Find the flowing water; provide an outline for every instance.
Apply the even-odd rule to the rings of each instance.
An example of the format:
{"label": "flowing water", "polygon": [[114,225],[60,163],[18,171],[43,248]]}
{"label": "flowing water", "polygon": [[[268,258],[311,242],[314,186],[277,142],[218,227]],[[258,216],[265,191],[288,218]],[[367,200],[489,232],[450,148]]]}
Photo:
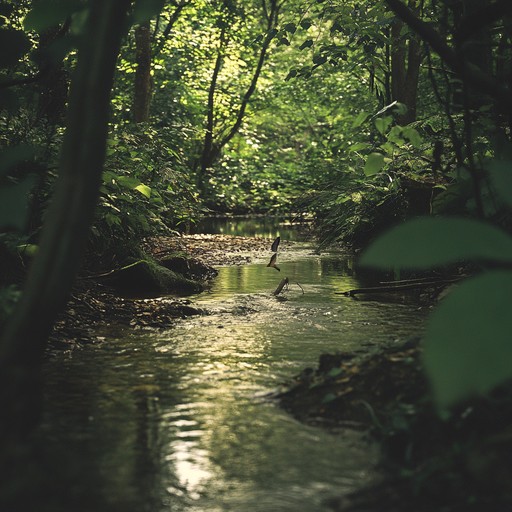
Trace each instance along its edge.
{"label": "flowing water", "polygon": [[[426,314],[416,306],[353,300],[335,293],[358,285],[351,273],[351,259],[337,255],[317,256],[306,248],[280,254],[281,273],[261,263],[221,268],[211,290],[192,299],[209,314],[187,319],[166,330],[132,330],[110,326],[97,333],[101,342],[50,359],[45,366],[47,406],[42,434],[59,484],[49,500],[48,510],[181,512],[320,512],[329,510],[328,499],[354,490],[373,479],[376,450],[360,433],[348,430],[333,434],[322,429],[304,426],[264,397],[307,366],[313,366],[322,352],[342,350],[366,350],[378,344],[399,342],[420,331]],[[270,294],[285,275],[291,284],[281,299]],[[270,239],[277,234],[276,227],[267,233]]]}

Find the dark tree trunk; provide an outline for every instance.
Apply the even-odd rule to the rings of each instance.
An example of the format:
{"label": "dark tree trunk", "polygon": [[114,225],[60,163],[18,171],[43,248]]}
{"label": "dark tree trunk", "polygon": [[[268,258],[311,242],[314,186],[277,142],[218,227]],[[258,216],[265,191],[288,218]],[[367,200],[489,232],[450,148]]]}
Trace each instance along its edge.
{"label": "dark tree trunk", "polygon": [[[396,19],[391,26],[391,85],[392,99],[404,104],[407,108],[407,112],[398,119],[399,124],[407,124],[416,120],[417,110],[417,99],[419,75],[419,71],[422,58],[421,50],[419,40],[415,34],[409,35],[407,42],[401,35],[404,24],[401,20]],[[412,10],[417,10],[415,0],[411,0],[409,4]]]}
{"label": "dark tree trunk", "polygon": [[132,109],[133,113],[133,118],[136,123],[145,122],[149,120],[149,111],[151,102],[152,90],[151,65],[152,60],[151,55],[151,41],[150,22],[148,21],[139,25],[135,29],[136,55],[136,67],[134,89],[134,97]]}
{"label": "dark tree trunk", "polygon": [[46,55],[47,47],[67,34],[70,22],[66,22],[62,27],[56,27],[45,32],[40,36],[39,49],[39,58],[40,78],[38,84],[39,93],[38,106],[38,115],[52,124],[58,124],[64,120],[69,86],[69,79],[67,71],[62,61],[54,62]]}
{"label": "dark tree trunk", "polygon": [[38,417],[40,365],[48,338],[58,313],[65,304],[79,266],[84,245],[89,231],[96,205],[105,155],[110,97],[115,67],[130,0],[91,0],[89,21],[79,49],[77,66],[74,72],[59,170],[59,177],[53,199],[47,214],[40,241],[40,250],[30,269],[22,296],[0,339],[0,408],[2,415],[0,426],[0,443],[6,443],[27,433]]}

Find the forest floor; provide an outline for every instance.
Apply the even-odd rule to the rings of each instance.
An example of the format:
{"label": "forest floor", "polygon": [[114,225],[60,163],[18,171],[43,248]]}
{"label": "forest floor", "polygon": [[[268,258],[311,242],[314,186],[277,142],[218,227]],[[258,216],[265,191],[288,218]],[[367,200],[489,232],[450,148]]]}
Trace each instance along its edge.
{"label": "forest floor", "polygon": [[[441,512],[512,512],[512,388],[508,386],[498,390],[489,397],[468,402],[442,419],[434,408],[421,364],[421,341],[413,338],[400,347],[362,356],[348,352],[320,355],[317,369],[305,369],[276,397],[280,405],[301,421],[334,431],[343,428],[354,428],[366,431],[381,444],[381,480],[371,487],[328,503],[328,507],[336,512]],[[120,324],[138,328],[167,328],[180,318],[204,313],[187,298],[173,296],[137,298],[123,297],[97,280],[82,277],[78,282],[67,308],[57,323],[49,350],[71,349],[85,343],[101,342],[97,332],[97,325]],[[221,235],[194,235],[150,240],[145,245],[145,250],[156,259],[179,253],[209,266],[243,264],[269,256],[268,239],[237,237]]]}

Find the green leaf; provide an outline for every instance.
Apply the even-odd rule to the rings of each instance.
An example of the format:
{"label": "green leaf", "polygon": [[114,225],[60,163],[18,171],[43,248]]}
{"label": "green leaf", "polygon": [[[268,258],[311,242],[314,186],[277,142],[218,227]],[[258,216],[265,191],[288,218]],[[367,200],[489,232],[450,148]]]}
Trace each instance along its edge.
{"label": "green leaf", "polygon": [[134,187],[134,190],[136,190],[146,197],[146,198],[150,198],[151,196],[151,189],[149,186],[142,184],[137,185],[139,186]]}
{"label": "green leaf", "polygon": [[352,128],[356,128],[362,125],[370,116],[371,115],[367,112],[363,111],[357,115],[352,124]]}
{"label": "green leaf", "polygon": [[301,50],[306,49],[304,48],[308,48],[312,46],[313,46],[313,39],[308,39],[302,43],[299,48]]}
{"label": "green leaf", "polygon": [[111,227],[119,225],[123,224],[122,223],[120,216],[114,214],[108,211],[105,215],[105,220],[108,226]]}
{"label": "green leaf", "polygon": [[448,407],[476,393],[485,393],[512,377],[512,302],[510,298],[512,294],[512,272],[502,271],[494,271],[466,281],[447,296],[430,316],[425,337],[423,358],[426,371],[431,383],[437,404],[441,407]]}
{"label": "green leaf", "polygon": [[401,146],[405,144],[405,140],[402,136],[402,127],[400,126],[393,126],[387,135],[387,137],[388,141],[392,142],[399,146]]}
{"label": "green leaf", "polygon": [[414,147],[418,148],[421,146],[422,142],[422,138],[416,129],[412,127],[408,126],[407,126],[402,129],[402,136],[410,142]]}
{"label": "green leaf", "polygon": [[328,377],[332,377],[333,378],[338,376],[343,373],[343,369],[339,367],[335,367],[331,369],[327,374]]}
{"label": "green leaf", "polygon": [[134,177],[121,175],[113,178],[113,179],[119,183],[119,185],[123,187],[131,190],[136,189],[136,187],[140,185],[140,180]]}
{"label": "green leaf", "polygon": [[284,30],[292,34],[296,32],[297,28],[295,24],[296,23],[288,23],[283,26],[283,28]]}
{"label": "green leaf", "polygon": [[287,81],[291,79],[292,78],[296,77],[298,75],[298,71],[295,69],[291,69],[288,74],[285,78],[285,81]]}
{"label": "green leaf", "polygon": [[22,244],[17,246],[18,253],[22,256],[27,256],[31,258],[35,257],[37,254],[39,250],[39,245],[33,244]]}
{"label": "green leaf", "polygon": [[137,0],[135,3],[133,13],[133,23],[142,23],[149,20],[159,14],[163,8],[166,0]]}
{"label": "green leaf", "polygon": [[24,20],[24,26],[26,30],[33,30],[40,33],[50,28],[60,25],[69,16],[79,10],[83,9],[84,5],[80,0],[39,0],[29,12]]}
{"label": "green leaf", "polygon": [[462,261],[489,261],[512,262],[512,237],[496,227],[480,221],[461,218],[432,218],[424,217],[414,219],[396,227],[381,236],[369,246],[361,258],[360,263],[365,266],[387,269],[396,267],[416,269],[430,268]]}
{"label": "green leaf", "polygon": [[503,202],[509,206],[512,206],[512,161],[493,161],[489,166],[489,171],[492,183],[496,192]]}
{"label": "green leaf", "polygon": [[370,144],[362,142],[358,142],[358,143],[353,144],[349,147],[348,151],[350,152],[354,152],[362,150],[367,149],[370,147]]}
{"label": "green leaf", "polygon": [[319,54],[314,56],[313,57],[313,63],[318,66],[323,64],[328,61],[326,60],[328,59],[327,55],[323,54]]}
{"label": "green leaf", "polygon": [[321,402],[323,404],[325,404],[335,400],[337,397],[338,396],[333,393],[327,393],[323,398]]}
{"label": "green leaf", "polygon": [[393,120],[392,116],[386,116],[384,117],[375,119],[374,123],[378,131],[383,135],[384,135],[386,131],[387,131]]}
{"label": "green leaf", "polygon": [[377,173],[381,170],[385,163],[384,159],[384,155],[380,153],[372,153],[368,155],[363,171],[368,177]]}
{"label": "green leaf", "polygon": [[13,229],[21,231],[25,228],[29,212],[29,194],[36,182],[36,176],[30,175],[18,184],[6,186],[0,188],[0,229]]}

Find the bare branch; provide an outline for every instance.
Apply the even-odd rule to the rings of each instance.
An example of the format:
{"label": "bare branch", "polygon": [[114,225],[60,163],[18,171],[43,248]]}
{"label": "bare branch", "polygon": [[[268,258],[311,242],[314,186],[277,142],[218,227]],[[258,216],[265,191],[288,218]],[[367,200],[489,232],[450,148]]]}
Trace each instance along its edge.
{"label": "bare branch", "polygon": [[166,27],[162,33],[161,37],[161,41],[159,45],[155,49],[153,53],[153,57],[157,56],[162,50],[174,26],[185,7],[192,3],[193,0],[185,0],[180,3],[176,5],[176,9],[171,15],[168,22]]}

